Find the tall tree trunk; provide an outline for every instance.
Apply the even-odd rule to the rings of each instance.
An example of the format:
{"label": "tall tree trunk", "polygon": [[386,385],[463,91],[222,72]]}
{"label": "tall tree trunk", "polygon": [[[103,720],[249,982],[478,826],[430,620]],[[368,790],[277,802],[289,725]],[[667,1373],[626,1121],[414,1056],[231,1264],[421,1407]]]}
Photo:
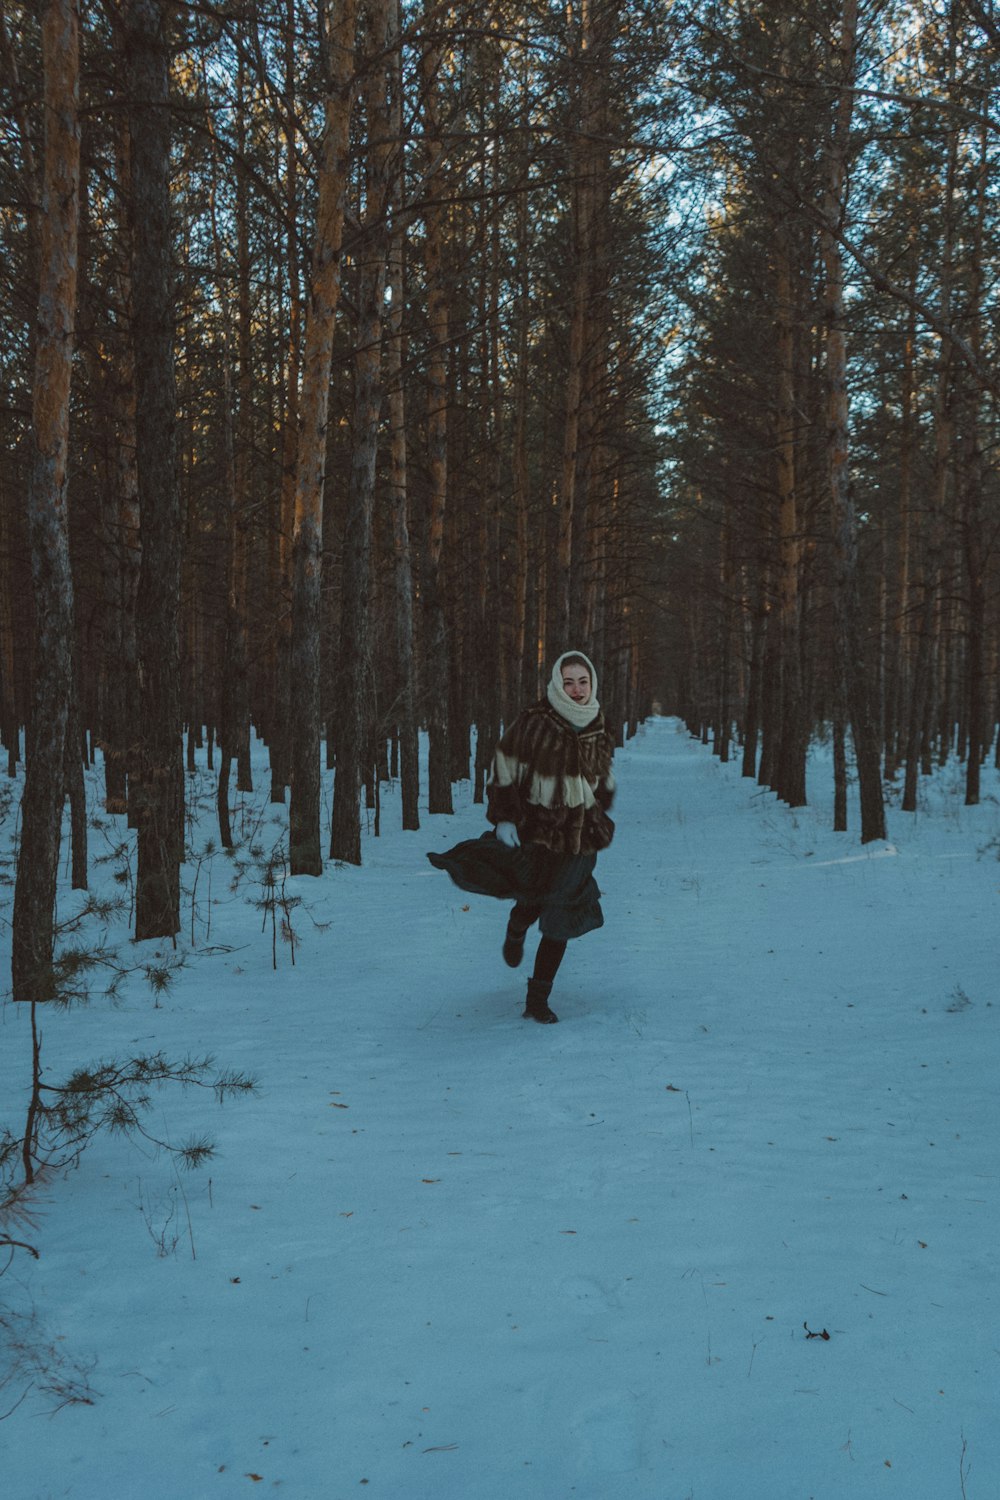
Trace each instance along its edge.
{"label": "tall tree trunk", "polygon": [[88,890],[88,840],[86,795],[82,754],[84,742],[74,684],[71,688],[71,698],[64,747],[65,794],[70,810],[71,862],[71,887],[75,890]]}
{"label": "tall tree trunk", "polygon": [[75,0],[48,0],[42,27],[45,119],[45,146],[41,193],[40,274],[32,408],[31,459],[28,518],[36,623],[33,702],[28,734],[26,778],[21,811],[22,823],[13,912],[12,957],[13,998],[17,1001],[43,1001],[52,998],[55,894],[65,787],[65,760],[72,685],[73,599],[67,506],[68,431],[77,273],[80,171],[79,92],[79,22]]}
{"label": "tall tree trunk", "polygon": [[387,68],[388,0],[367,0],[365,41],[372,54],[363,88],[368,147],[365,181],[365,235],[359,253],[358,316],[353,425],[353,447],[344,542],[341,618],[342,655],[338,709],[337,758],[329,857],[360,865],[360,792],[374,738],[373,709],[371,615],[373,512],[379,423],[382,401],[382,326],[386,278],[386,242],[384,218],[388,200],[390,136]]}
{"label": "tall tree trunk", "polygon": [[171,936],[179,930],[180,868],[183,856],[183,769],[180,701],[179,606],[183,526],[175,463],[176,402],[170,206],[169,19],[172,9],[166,0],[131,0],[127,14],[133,209],[132,322],[136,385],[136,428],[141,557],[136,606],[140,686],[137,777],[129,792],[138,814],[136,939]]}
{"label": "tall tree trunk", "polygon": [[241,60],[237,89],[236,235],[238,296],[236,337],[229,344],[237,352],[236,415],[232,469],[233,491],[231,550],[232,558],[232,585],[230,591],[229,622],[230,639],[226,669],[229,675],[232,747],[237,764],[237,791],[253,792],[250,752],[250,691],[248,675],[248,624],[250,545],[254,499],[253,467],[254,439],[253,405],[255,384],[252,349],[249,229],[249,173],[247,167],[247,141],[244,67]]}
{"label": "tall tree trunk", "polygon": [[[895,612],[893,625],[887,700],[887,719],[885,773],[887,778],[894,778],[904,751],[905,739],[904,724],[911,680],[910,616],[914,449],[916,440],[916,424],[914,420],[916,313],[912,306],[908,309],[904,340],[902,377],[898,499],[898,538],[896,552]],[[915,255],[910,291],[916,293],[916,259]]]}
{"label": "tall tree trunk", "polygon": [[[440,160],[442,149],[439,99],[441,70],[445,49],[438,35],[427,41],[421,59],[425,137],[431,162],[427,175],[424,251],[430,348],[427,370],[427,459],[429,482],[424,574],[425,641],[424,650],[426,705],[429,745],[428,774],[428,812],[452,814],[450,708],[450,646],[445,619],[442,558],[448,490],[448,365],[449,313],[444,263],[444,201],[446,186]],[[428,15],[436,9],[432,0],[425,0]]]}
{"label": "tall tree trunk", "polygon": [[19,711],[14,629],[13,572],[10,559],[12,539],[11,512],[12,502],[0,475],[0,684],[2,688],[0,695],[0,741],[7,751],[6,775],[15,776],[18,762],[21,715]]}
{"label": "tall tree trunk", "polygon": [[610,0],[581,0],[577,21],[578,45],[572,59],[578,127],[572,135],[570,199],[570,243],[573,280],[569,311],[569,329],[559,506],[559,534],[557,560],[556,630],[564,642],[582,626],[582,582],[577,564],[585,552],[585,530],[593,414],[594,348],[601,343],[600,332],[592,323],[600,235],[601,201],[607,186],[607,128],[605,98],[608,84],[606,38],[616,27],[617,5]]}
{"label": "tall tree trunk", "polygon": [[753,600],[747,599],[747,612],[752,604],[753,611],[749,626],[749,644],[746,676],[747,682],[745,707],[743,717],[743,749],[741,771],[743,777],[753,778],[757,771],[757,755],[761,729],[765,645],[769,622],[769,572],[766,561],[766,552],[762,548],[763,555],[755,570],[747,569],[749,576],[754,577],[756,596]]}
{"label": "tall tree trunk", "polygon": [[[554,625],[558,638],[565,643],[569,640],[574,594],[573,563],[574,531],[577,524],[576,509],[577,460],[583,385],[584,330],[587,296],[587,268],[578,226],[580,209],[578,202],[575,210],[572,258],[575,269],[570,319],[561,474],[559,490],[559,521]],[[577,186],[572,196],[577,200],[583,191]]]}
{"label": "tall tree trunk", "polygon": [[[501,591],[501,559],[500,510],[504,471],[504,394],[499,367],[501,271],[504,261],[498,216],[494,213],[481,229],[482,258],[478,292],[478,381],[487,398],[480,401],[478,428],[473,437],[476,454],[475,477],[478,535],[470,578],[478,574],[477,617],[472,638],[474,659],[481,670],[470,669],[467,676],[474,693],[475,750],[474,761],[474,802],[483,803],[492,751],[500,736],[506,660],[504,636],[505,600]],[[489,153],[484,151],[478,164],[479,188],[484,203],[489,202],[497,186]],[[500,78],[500,66],[494,49],[479,62],[485,75]],[[484,108],[478,123],[484,137],[491,111]],[[496,96],[488,103],[496,110]]]}
{"label": "tall tree trunk", "polygon": [[732,723],[731,696],[731,648],[733,633],[732,605],[733,579],[731,524],[730,504],[727,499],[723,513],[719,542],[719,561],[717,635],[715,656],[717,676],[713,718],[713,747],[721,762],[728,762]]}
{"label": "tall tree trunk", "polygon": [[111,649],[107,662],[103,733],[105,772],[105,806],[108,813],[125,814],[128,810],[128,774],[134,755],[138,682],[135,607],[140,567],[140,522],[136,460],[134,362],[130,346],[121,350],[114,395],[116,450],[112,463],[112,481],[104,498],[107,600]]}
{"label": "tall tree trunk", "polygon": [[[219,765],[217,787],[217,811],[221,846],[233,848],[229,802],[232,761],[237,760],[237,789],[252,792],[249,762],[249,701],[247,663],[247,544],[250,480],[249,451],[252,440],[249,318],[249,278],[246,214],[245,128],[242,121],[244,83],[242,65],[238,81],[237,186],[236,201],[238,316],[235,329],[232,317],[217,200],[219,160],[215,156],[209,196],[209,209],[215,265],[216,293],[222,313],[221,383],[222,409],[220,420],[223,455],[222,503],[225,558],[225,592],[222,667],[218,691]],[[239,376],[234,378],[234,350],[239,347]]]}
{"label": "tall tree trunk", "polygon": [[806,756],[808,734],[802,677],[801,642],[801,544],[796,466],[796,415],[793,271],[788,229],[783,224],[775,237],[776,313],[778,352],[776,418],[776,441],[779,550],[780,728],[772,786],[790,807],[806,804]]}
{"label": "tall tree trunk", "polygon": [[857,574],[857,521],[849,483],[849,408],[844,298],[844,264],[839,237],[846,211],[846,184],[854,88],[857,18],[857,0],[844,0],[840,21],[840,36],[833,62],[839,84],[834,125],[827,152],[821,243],[825,272],[827,422],[826,445],[827,471],[833,522],[835,563],[834,608],[837,625],[838,673],[844,687],[845,705],[850,716],[858,775],[861,812],[861,842],[883,839],[886,832],[878,736],[867,673],[867,643],[864,637]]}
{"label": "tall tree trunk", "polygon": [[[516,205],[516,234],[517,300],[515,318],[514,416],[512,446],[513,507],[515,518],[513,610],[510,683],[502,708],[505,722],[509,722],[528,696],[529,662],[533,666],[532,643],[529,625],[529,576],[530,564],[529,529],[530,492],[527,425],[529,389],[529,336],[531,283],[528,241],[528,196],[526,188],[518,194]],[[526,80],[522,85],[525,102],[529,97]],[[527,130],[527,102],[523,105]]]}
{"label": "tall tree trunk", "polygon": [[615,483],[610,456],[602,443],[608,432],[612,343],[617,343],[619,361],[625,341],[612,340],[613,318],[608,295],[611,254],[612,183],[609,142],[613,136],[615,116],[610,104],[610,44],[619,27],[619,0],[599,0],[596,9],[589,66],[592,77],[582,130],[589,143],[586,165],[585,257],[589,268],[574,508],[580,524],[575,527],[573,545],[574,582],[570,620],[570,639],[582,644],[595,661],[603,659],[600,640],[604,597],[603,561],[607,549],[608,519]]}
{"label": "tall tree trunk", "polygon": [[273,655],[269,724],[270,802],[283,804],[291,776],[291,611],[292,537],[295,512],[300,364],[301,360],[301,298],[297,226],[297,166],[295,116],[295,23],[294,0],[287,0],[286,8],[283,137],[285,168],[285,248],[288,282],[288,331],[281,440],[281,477],[276,532],[273,587],[275,641]]}
{"label": "tall tree trunk", "polygon": [[[403,159],[398,146],[392,170],[392,220],[387,269],[390,293],[384,361],[388,419],[389,470],[387,484],[392,522],[396,672],[395,681],[403,830],[418,830],[419,765],[415,694],[413,567],[410,534],[407,473],[407,439],[404,384],[402,379],[405,232],[402,223]],[[401,144],[403,131],[399,0],[392,0],[390,49],[392,56],[391,99],[391,138]]]}
{"label": "tall tree trunk", "polygon": [[982,481],[981,464],[977,434],[973,430],[967,440],[963,466],[961,527],[967,578],[967,645],[965,665],[965,717],[967,737],[965,805],[978,805],[980,799],[981,769],[985,735],[984,692],[985,614],[984,554],[980,494]]}
{"label": "tall tree trunk", "polygon": [[[968,402],[962,471],[960,525],[967,586],[966,718],[968,734],[965,805],[977,805],[980,799],[981,765],[987,746],[984,688],[984,661],[986,650],[986,597],[985,574],[988,552],[984,539],[982,507],[983,472],[978,403],[975,394]],[[968,315],[970,322],[970,344],[978,360],[981,352],[982,336],[981,328],[984,256],[988,201],[989,159],[989,123],[985,118],[980,127],[976,222],[970,256]],[[983,110],[987,109],[990,90],[983,90]]]}
{"label": "tall tree trunk", "polygon": [[349,159],[350,120],[353,90],[356,0],[342,0],[331,29],[330,70],[319,171],[319,196],[305,336],[293,536],[293,585],[291,658],[292,786],[289,815],[289,855],[292,874],[321,875],[323,866],[320,838],[320,700],[321,574],[324,494],[331,357],[341,282],[341,250]]}
{"label": "tall tree trunk", "polygon": [[[136,714],[135,701],[138,687],[135,636],[135,598],[139,568],[139,520],[136,463],[134,363],[128,325],[130,304],[130,255],[125,247],[119,251],[111,303],[117,335],[108,345],[103,362],[94,350],[91,355],[94,379],[100,380],[107,411],[112,450],[108,457],[105,481],[100,492],[101,598],[103,613],[103,652],[99,670],[100,686],[99,734],[104,764],[105,810],[118,816],[127,813],[127,779]],[[122,241],[127,244],[131,176],[128,121],[126,116],[115,121],[114,164],[116,188],[116,222]]]}
{"label": "tall tree trunk", "polygon": [[[934,406],[934,466],[930,490],[922,572],[922,594],[908,725],[902,811],[916,812],[918,777],[923,768],[929,769],[929,724],[933,715],[935,642],[940,640],[940,628],[935,628],[940,596],[944,525],[950,488],[955,435],[954,388],[955,344],[951,338],[940,336]],[[946,169],[943,196],[943,242],[940,268],[939,324],[950,328],[952,314],[955,238],[955,202],[958,167],[958,129],[953,120],[948,128]],[[955,85],[956,47],[953,17],[947,68],[948,87]]]}

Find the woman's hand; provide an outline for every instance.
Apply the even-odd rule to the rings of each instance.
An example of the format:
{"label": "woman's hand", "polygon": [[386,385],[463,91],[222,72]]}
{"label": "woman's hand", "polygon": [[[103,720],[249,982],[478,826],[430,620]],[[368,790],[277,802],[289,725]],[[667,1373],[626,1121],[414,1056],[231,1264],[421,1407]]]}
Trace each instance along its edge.
{"label": "woman's hand", "polygon": [[520,847],[520,840],[516,826],[511,822],[501,822],[496,825],[496,834],[499,840],[511,849]]}

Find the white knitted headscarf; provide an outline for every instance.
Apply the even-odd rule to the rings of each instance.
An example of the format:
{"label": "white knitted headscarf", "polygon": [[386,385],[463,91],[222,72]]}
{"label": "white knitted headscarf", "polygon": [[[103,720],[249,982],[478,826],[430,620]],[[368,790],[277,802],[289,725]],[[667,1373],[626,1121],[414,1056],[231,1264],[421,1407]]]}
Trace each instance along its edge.
{"label": "white knitted headscarf", "polygon": [[[583,652],[574,650],[564,653],[556,660],[547,689],[547,695],[550,705],[565,719],[577,729],[586,728],[597,716],[600,711],[600,705],[597,698],[597,674],[590,660]],[[562,682],[562,664],[571,658],[578,658],[587,665],[591,681],[591,694],[586,703],[578,704],[565,692]]]}

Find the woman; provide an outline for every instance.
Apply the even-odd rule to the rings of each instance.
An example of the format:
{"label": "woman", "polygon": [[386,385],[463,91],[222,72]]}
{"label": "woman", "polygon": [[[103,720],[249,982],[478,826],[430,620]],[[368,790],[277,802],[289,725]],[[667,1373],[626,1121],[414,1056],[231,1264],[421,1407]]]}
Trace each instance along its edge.
{"label": "woman", "polygon": [[528,928],[538,920],[541,937],[528,987],[524,1017],[549,1025],[559,1020],[547,1003],[568,941],[604,925],[594,873],[597,853],[611,843],[615,827],[608,815],[615,786],[612,765],[614,742],[600,711],[594,666],[581,651],[562,654],[554,664],[545,699],[521,712],[505,732],[495,751],[487,787],[487,817],[496,831],[461,844],[444,855],[427,856],[464,890],[515,900],[503,943],[503,957],[510,967],[520,966]]}

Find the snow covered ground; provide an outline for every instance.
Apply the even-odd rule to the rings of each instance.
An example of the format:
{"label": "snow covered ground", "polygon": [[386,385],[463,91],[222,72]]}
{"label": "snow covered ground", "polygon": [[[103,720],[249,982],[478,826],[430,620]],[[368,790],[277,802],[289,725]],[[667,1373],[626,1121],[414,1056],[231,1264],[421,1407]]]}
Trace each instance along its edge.
{"label": "snow covered ground", "polygon": [[[544,1028],[519,1018],[524,980],[500,961],[504,907],[461,895],[424,857],[480,830],[482,812],[461,789],[456,814],[404,835],[387,793],[381,839],[365,839],[365,865],[292,881],[296,954],[261,931],[259,871],[247,868],[235,893],[224,856],[207,856],[184,912],[189,963],[159,1002],[136,980],[118,1001],[44,1015],[44,1061],[56,1082],[78,1064],[162,1049],[169,1059],[206,1052],[259,1078],[258,1095],[220,1107],[202,1090],[159,1089],[147,1124],[158,1137],[212,1136],[219,1155],[194,1173],[147,1145],[104,1136],[32,1196],[37,1263],[20,1250],[0,1284],[0,1312],[13,1336],[0,1371],[0,1465],[4,1500],[186,1500],[273,1493],[304,1500],[782,1500],[995,1500],[1000,1493],[998,1281],[997,982],[1000,805],[993,771],[979,809],[937,782],[916,818],[891,810],[889,845],[829,833],[828,772],[812,775],[816,807],[791,812],[666,720],[652,720],[619,756],[618,840],[598,863],[607,926],[571,946],[552,997],[562,1024]],[[7,1001],[0,1013],[0,1122],[18,1123],[30,1057],[27,1013]],[[283,812],[245,797],[235,823],[268,849],[281,837]],[[211,833],[210,779],[200,776],[201,820],[196,846]],[[122,833],[94,831],[95,852]]]}

